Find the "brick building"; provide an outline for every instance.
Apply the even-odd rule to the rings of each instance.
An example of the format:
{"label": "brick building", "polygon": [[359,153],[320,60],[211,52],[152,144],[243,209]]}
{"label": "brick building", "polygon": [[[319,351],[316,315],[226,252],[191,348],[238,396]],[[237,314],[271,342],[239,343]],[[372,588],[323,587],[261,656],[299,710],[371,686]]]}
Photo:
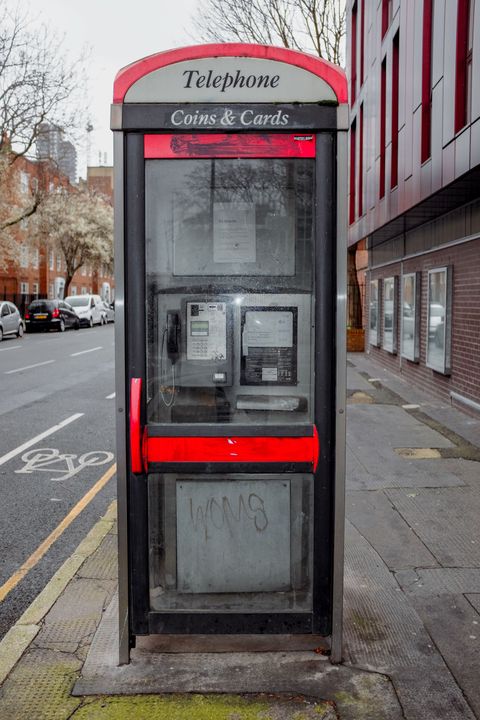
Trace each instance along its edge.
{"label": "brick building", "polygon": [[[36,243],[35,238],[35,220],[34,216],[23,220],[10,230],[17,247],[6,265],[0,263],[0,298],[13,301],[23,313],[25,308],[31,300],[40,297],[54,298],[63,296],[66,266],[63,256],[47,243]],[[32,161],[25,158],[18,158],[12,166],[7,185],[12,207],[27,207],[32,203],[37,192],[54,192],[60,187],[74,189],[70,184],[68,178],[61,174],[55,165],[46,161]],[[113,275],[106,266],[93,267],[86,265],[79,269],[72,280],[69,291],[70,294],[98,294],[107,300],[114,300],[114,286]]]}
{"label": "brick building", "polygon": [[364,316],[367,328],[366,349],[379,362],[419,386],[470,411],[480,413],[480,83],[473,81],[480,70],[480,16],[478,0],[347,0],[348,65],[351,101],[350,136],[349,245],[359,247],[364,243],[368,251]]}

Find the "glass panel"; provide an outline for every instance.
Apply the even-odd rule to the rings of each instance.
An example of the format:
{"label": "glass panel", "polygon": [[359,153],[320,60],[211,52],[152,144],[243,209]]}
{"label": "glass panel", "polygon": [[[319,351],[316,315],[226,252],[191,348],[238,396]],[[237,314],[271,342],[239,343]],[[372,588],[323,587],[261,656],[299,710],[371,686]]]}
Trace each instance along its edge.
{"label": "glass panel", "polygon": [[402,279],[402,322],[401,349],[403,357],[413,361],[417,360],[416,343],[415,341],[417,332],[416,321],[416,277],[414,272],[413,274],[404,275]]}
{"label": "glass panel", "polygon": [[155,611],[177,610],[243,612],[302,611],[311,610],[312,548],[312,475],[273,476],[269,475],[190,476],[168,474],[149,476],[150,607]]}
{"label": "glass panel", "polygon": [[369,343],[373,345],[378,345],[378,280],[374,280],[370,282],[370,295],[369,318]]}
{"label": "glass panel", "polygon": [[148,421],[175,423],[303,423],[312,421],[313,329],[313,305],[314,159],[230,159],[146,160],[146,230],[148,377]]}
{"label": "glass panel", "polygon": [[383,282],[383,349],[394,353],[396,340],[395,336],[396,332],[396,324],[395,320],[396,316],[395,287],[395,281],[393,277],[385,278]]}
{"label": "glass panel", "polygon": [[445,372],[445,350],[446,328],[447,284],[447,271],[445,267],[444,269],[429,271],[429,277],[428,300],[428,333],[427,356],[427,365],[432,368],[441,372]]}

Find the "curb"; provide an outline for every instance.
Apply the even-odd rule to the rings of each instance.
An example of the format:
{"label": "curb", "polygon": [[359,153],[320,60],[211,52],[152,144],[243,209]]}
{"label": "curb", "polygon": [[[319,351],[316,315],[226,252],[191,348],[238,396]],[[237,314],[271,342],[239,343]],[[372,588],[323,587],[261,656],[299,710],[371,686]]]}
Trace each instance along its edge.
{"label": "curb", "polygon": [[57,571],[45,587],[6,634],[0,642],[0,685],[2,684],[41,629],[41,622],[68,584],[73,578],[83,563],[93,554],[115,523],[117,510],[117,503],[115,499],[109,506],[104,516],[97,522],[78,546],[74,552]]}

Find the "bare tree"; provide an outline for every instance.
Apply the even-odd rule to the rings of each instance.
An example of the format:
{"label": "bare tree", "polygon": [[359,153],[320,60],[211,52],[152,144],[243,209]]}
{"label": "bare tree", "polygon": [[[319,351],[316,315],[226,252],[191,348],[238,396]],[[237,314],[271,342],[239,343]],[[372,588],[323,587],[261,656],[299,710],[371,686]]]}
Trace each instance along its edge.
{"label": "bare tree", "polygon": [[13,169],[19,158],[32,156],[42,124],[47,122],[65,128],[74,127],[78,111],[73,105],[73,96],[81,85],[79,81],[82,61],[70,62],[63,49],[62,40],[47,27],[30,22],[25,11],[20,9],[10,10],[8,0],[0,0],[0,224],[1,246],[8,244],[8,230],[36,211],[40,200],[39,188],[34,188],[16,203],[10,199]]}
{"label": "bare tree", "polygon": [[201,40],[209,42],[252,42],[261,44],[280,45],[285,47],[314,53],[321,57],[337,64],[342,64],[344,55],[345,21],[345,0],[203,0],[199,5],[195,19],[196,34]]}
{"label": "bare tree", "polygon": [[112,270],[113,264],[113,210],[110,204],[99,196],[87,191],[53,193],[46,197],[37,214],[36,220],[38,224],[40,242],[45,242],[64,256],[66,269],[64,293],[66,297],[71,282],[76,272],[86,264],[97,267],[103,264]]}

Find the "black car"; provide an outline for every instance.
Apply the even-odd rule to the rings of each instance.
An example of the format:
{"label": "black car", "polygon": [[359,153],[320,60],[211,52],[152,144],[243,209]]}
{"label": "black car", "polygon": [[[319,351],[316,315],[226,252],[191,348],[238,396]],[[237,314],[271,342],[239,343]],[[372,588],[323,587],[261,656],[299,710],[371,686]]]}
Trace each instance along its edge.
{"label": "black car", "polygon": [[80,328],[80,321],[77,315],[71,306],[63,300],[56,299],[52,300],[35,300],[29,306],[25,314],[25,322],[27,332],[53,329],[62,332],[67,328],[72,327],[77,330]]}

